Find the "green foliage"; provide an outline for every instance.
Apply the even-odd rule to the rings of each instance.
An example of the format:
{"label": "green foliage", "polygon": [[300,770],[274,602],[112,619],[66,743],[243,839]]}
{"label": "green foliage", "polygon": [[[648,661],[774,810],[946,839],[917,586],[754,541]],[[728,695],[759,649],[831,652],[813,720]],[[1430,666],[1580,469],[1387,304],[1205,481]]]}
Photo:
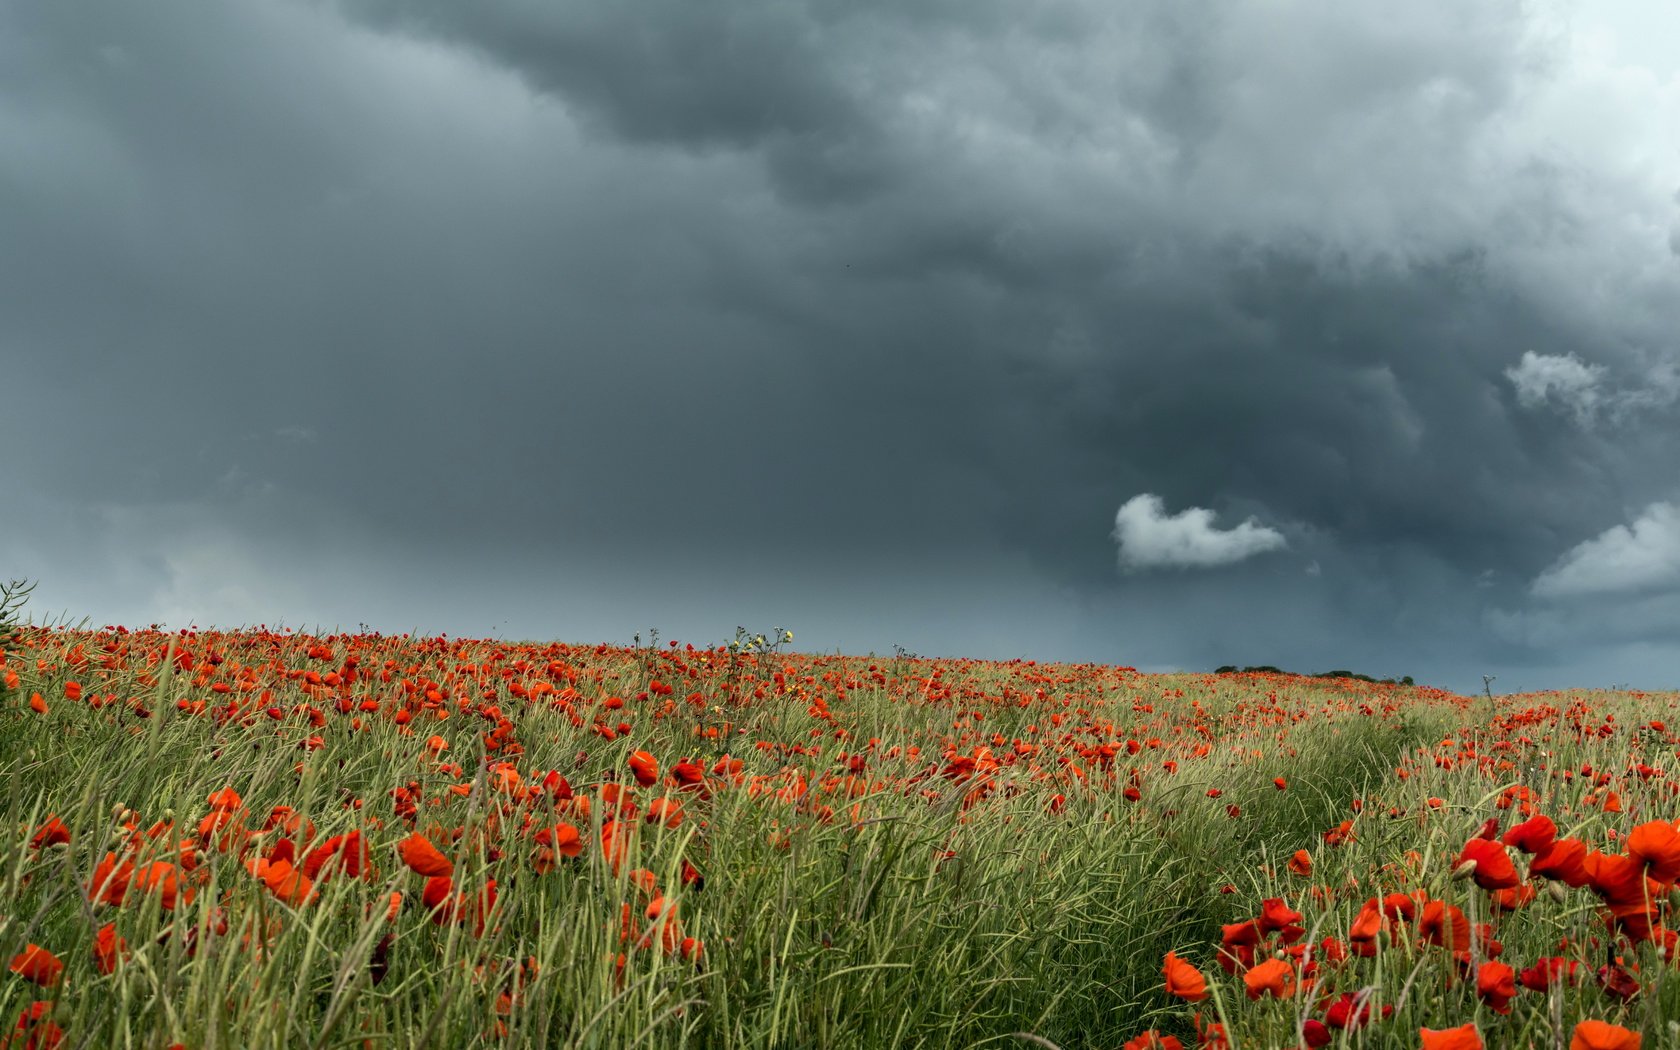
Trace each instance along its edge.
{"label": "green foliage", "polygon": [[0,584],[0,656],[8,648],[17,645],[21,632],[20,613],[35,585],[20,579]]}
{"label": "green foliage", "polygon": [[[1370,683],[1395,684],[1410,686],[1415,684],[1413,678],[1409,675],[1398,678],[1377,678],[1367,675],[1346,670],[1333,670],[1298,676],[1325,679],[1351,679]],[[1294,675],[1271,665],[1254,665],[1242,667],[1235,665],[1221,665],[1212,672],[1216,674],[1259,673],[1281,675]]]}

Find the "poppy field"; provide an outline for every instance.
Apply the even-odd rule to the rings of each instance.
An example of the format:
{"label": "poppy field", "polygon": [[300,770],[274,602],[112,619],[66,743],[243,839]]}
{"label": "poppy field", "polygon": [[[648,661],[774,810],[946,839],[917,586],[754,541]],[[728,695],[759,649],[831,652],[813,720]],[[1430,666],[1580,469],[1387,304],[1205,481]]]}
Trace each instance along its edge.
{"label": "poppy field", "polygon": [[1526,1047],[1610,1050],[1680,1046],[1680,979],[1671,898],[1680,879],[1680,731],[1674,694],[1587,692],[1465,697],[1425,687],[1264,673],[1144,675],[1126,667],[803,654],[771,644],[614,647],[408,636],[26,627],[15,633],[0,665],[0,959],[0,1047],[31,1047],[1096,1047]]}

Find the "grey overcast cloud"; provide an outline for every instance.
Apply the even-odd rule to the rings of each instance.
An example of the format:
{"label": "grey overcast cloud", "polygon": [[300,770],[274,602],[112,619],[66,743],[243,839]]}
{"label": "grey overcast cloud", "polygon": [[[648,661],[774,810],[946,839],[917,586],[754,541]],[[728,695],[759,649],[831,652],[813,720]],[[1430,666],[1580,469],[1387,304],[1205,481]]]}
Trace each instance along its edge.
{"label": "grey overcast cloud", "polygon": [[1680,686],[1680,56],[1680,5],[1651,1],[1040,0],[336,0],[0,0],[0,576],[39,579],[30,614],[105,624],[275,625],[617,642],[649,628],[699,645],[786,625],[801,648],[1125,663],[1149,670],[1257,663],[1404,676],[1462,691],[1599,685]]}

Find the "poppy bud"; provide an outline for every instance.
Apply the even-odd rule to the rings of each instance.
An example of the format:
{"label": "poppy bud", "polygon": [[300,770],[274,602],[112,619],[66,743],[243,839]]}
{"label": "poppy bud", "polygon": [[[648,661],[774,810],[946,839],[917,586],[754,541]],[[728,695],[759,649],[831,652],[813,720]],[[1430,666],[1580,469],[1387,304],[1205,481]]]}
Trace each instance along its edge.
{"label": "poppy bud", "polygon": [[1474,875],[1477,869],[1477,860],[1471,859],[1463,862],[1454,869],[1451,875],[1452,881],[1461,881]]}

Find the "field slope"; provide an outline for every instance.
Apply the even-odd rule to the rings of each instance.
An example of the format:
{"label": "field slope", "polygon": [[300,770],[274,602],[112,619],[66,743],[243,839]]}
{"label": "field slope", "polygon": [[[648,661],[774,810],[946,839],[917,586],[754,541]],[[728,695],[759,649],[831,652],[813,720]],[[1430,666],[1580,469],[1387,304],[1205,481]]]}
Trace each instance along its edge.
{"label": "field slope", "polygon": [[741,1047],[1552,1046],[1679,1046],[1666,1018],[1680,1016],[1668,899],[1680,871],[1673,695],[1599,693],[1469,698],[1407,685],[1269,674],[1145,675],[1123,667],[830,656],[678,646],[637,648],[361,635],[24,629],[0,665],[0,957],[0,1036],[16,1047],[650,1046]]}

